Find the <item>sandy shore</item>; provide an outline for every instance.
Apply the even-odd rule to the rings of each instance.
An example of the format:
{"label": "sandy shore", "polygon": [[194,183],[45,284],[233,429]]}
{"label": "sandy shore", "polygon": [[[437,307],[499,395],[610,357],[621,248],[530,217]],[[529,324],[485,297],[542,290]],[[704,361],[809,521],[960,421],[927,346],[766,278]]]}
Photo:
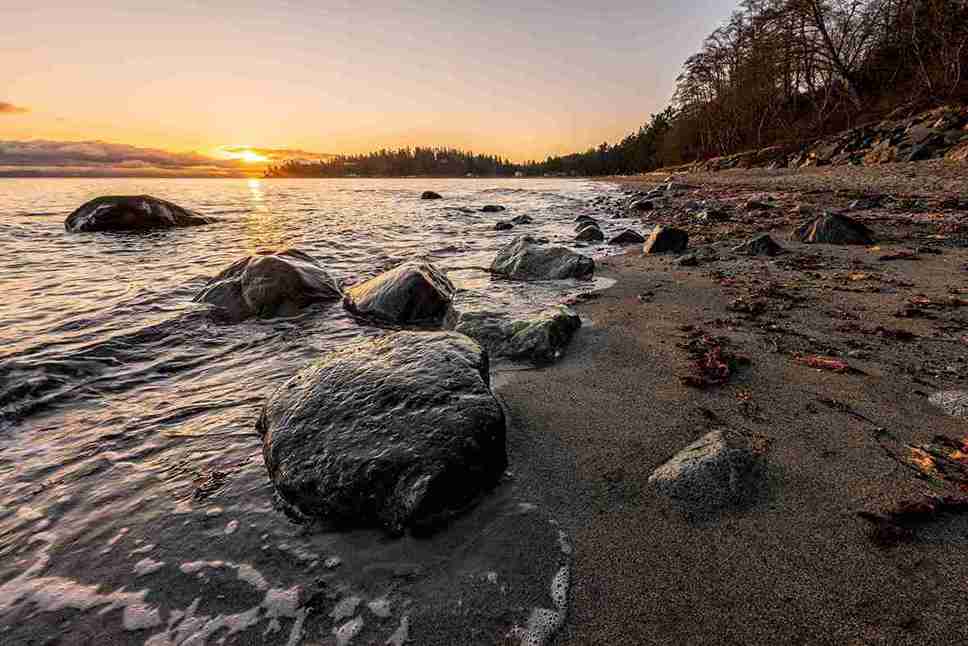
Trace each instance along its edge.
{"label": "sandy shore", "polygon": [[[968,433],[966,420],[945,415],[926,399],[936,391],[968,387],[968,283],[968,251],[964,246],[966,212],[940,206],[963,184],[964,171],[940,178],[941,186],[909,177],[932,173],[929,165],[907,165],[872,187],[873,173],[847,169],[804,174],[757,172],[678,177],[690,185],[659,210],[644,215],[641,230],[663,222],[687,227],[700,265],[681,268],[671,256],[642,256],[639,247],[600,263],[600,272],[618,279],[616,286],[579,306],[586,323],[563,360],[551,369],[502,373],[495,383],[511,414],[510,456],[517,483],[546,504],[574,538],[576,551],[568,621],[558,644],[955,644],[968,638],[962,612],[968,588],[968,519],[950,514],[918,528],[911,539],[888,547],[874,540],[871,526],[856,511],[882,512],[927,493],[960,494],[956,481],[927,482],[907,461],[911,446],[929,442],[938,434],[959,441]],[[654,492],[646,482],[651,472],[671,455],[710,430],[726,427],[758,434],[770,443],[768,487],[750,508],[697,519]],[[803,218],[791,212],[796,205],[844,207],[853,196],[874,191],[921,196],[924,204],[900,204],[851,213],[874,229],[880,242],[876,248],[793,244],[786,235]],[[682,384],[691,360],[680,344],[702,331],[750,362],[722,386],[700,390]],[[790,252],[774,258],[743,258],[729,251],[736,243],[766,230]],[[731,223],[697,225],[687,203],[711,199],[735,208]],[[813,355],[847,362],[849,372],[821,371],[802,362]],[[740,205],[751,196],[771,198],[778,207],[767,212],[745,212]],[[660,178],[648,177],[624,182],[649,190]],[[880,260],[902,250],[918,252],[909,259]]]}

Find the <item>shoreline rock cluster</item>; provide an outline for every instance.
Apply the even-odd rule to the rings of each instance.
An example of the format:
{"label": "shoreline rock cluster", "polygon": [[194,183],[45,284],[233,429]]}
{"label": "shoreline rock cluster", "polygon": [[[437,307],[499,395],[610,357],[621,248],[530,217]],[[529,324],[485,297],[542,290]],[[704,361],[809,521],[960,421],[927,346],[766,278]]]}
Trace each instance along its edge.
{"label": "shoreline rock cluster", "polygon": [[791,169],[832,165],[873,165],[885,163],[934,159],[944,159],[955,162],[968,162],[968,106],[944,106],[906,118],[889,118],[882,121],[857,127],[816,141],[805,146],[774,146],[709,159],[689,165],[688,169],[693,172],[714,172],[731,169],[745,169],[758,167]]}
{"label": "shoreline rock cluster", "polygon": [[[410,261],[344,289],[315,258],[298,249],[266,250],[237,260],[205,284],[193,301],[208,305],[213,316],[232,323],[254,318],[294,317],[313,304],[340,301],[347,312],[367,323],[403,329],[327,353],[288,380],[266,401],[257,424],[267,471],[285,512],[295,519],[317,518],[339,528],[378,526],[391,534],[433,529],[474,503],[500,481],[507,465],[504,411],[490,389],[489,367],[492,356],[544,365],[557,360],[582,323],[575,311],[559,306],[516,321],[495,312],[456,312],[453,303],[457,290],[444,271],[425,261]],[[65,227],[73,231],[138,231],[204,224],[212,221],[156,197],[98,197],[70,215]],[[492,275],[507,280],[532,281],[590,278],[595,261],[564,247],[556,247],[527,236],[517,236],[498,251],[491,268]],[[500,213],[506,208],[488,204],[481,212]],[[512,222],[528,224],[531,217],[519,215]],[[441,199],[439,194],[427,191],[421,199]]]}

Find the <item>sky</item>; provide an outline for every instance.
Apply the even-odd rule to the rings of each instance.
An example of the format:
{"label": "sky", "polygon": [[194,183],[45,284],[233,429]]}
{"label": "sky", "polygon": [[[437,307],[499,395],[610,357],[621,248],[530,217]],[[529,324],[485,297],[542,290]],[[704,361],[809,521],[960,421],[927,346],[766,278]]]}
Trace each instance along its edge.
{"label": "sky", "polygon": [[522,161],[583,150],[606,141],[615,142],[668,104],[683,61],[698,49],[706,35],[727,18],[737,0],[616,0],[605,8],[594,2],[521,3],[496,0],[484,3],[419,2],[408,5],[375,1],[341,4],[325,1],[241,2],[209,1],[0,0],[0,121],[0,175],[12,169],[42,173],[167,174],[237,174],[264,166],[267,160],[313,157],[411,145],[447,145]]}

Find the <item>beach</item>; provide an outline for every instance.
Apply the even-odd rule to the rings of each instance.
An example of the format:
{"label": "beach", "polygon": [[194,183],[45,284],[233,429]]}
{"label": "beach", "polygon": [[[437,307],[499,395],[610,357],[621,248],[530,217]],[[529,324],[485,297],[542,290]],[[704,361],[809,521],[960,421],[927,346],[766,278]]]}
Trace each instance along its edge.
{"label": "beach", "polygon": [[[964,419],[946,415],[927,400],[936,391],[963,388],[968,375],[964,298],[968,253],[952,221],[964,223],[964,212],[939,207],[950,196],[919,179],[879,184],[899,199],[923,199],[915,214],[886,207],[855,212],[878,234],[878,247],[801,244],[788,239],[797,206],[846,208],[860,195],[870,195],[869,172],[831,169],[802,173],[756,171],[673,177],[683,191],[664,208],[644,215],[649,223],[688,223],[699,266],[682,267],[670,255],[643,256],[639,247],[600,263],[600,270],[617,279],[615,286],[579,305],[585,324],[562,361],[549,370],[513,372],[496,387],[510,410],[512,469],[545,502],[575,540],[575,566],[570,613],[560,644],[948,644],[964,642],[968,631],[958,617],[968,586],[968,516],[940,514],[900,542],[884,545],[857,511],[882,512],[926,494],[959,494],[957,482],[928,483],[905,459],[911,446],[929,443],[937,434],[959,441],[968,431]],[[768,470],[762,495],[744,507],[697,516],[654,491],[647,478],[669,457],[704,434],[726,427],[761,438],[767,446]],[[697,390],[679,379],[691,372],[690,357],[681,346],[701,330],[749,361],[721,385]],[[772,258],[742,258],[730,249],[752,233],[767,231],[789,252]],[[684,204],[706,198],[736,205],[730,223],[697,225]],[[812,367],[804,358],[836,357],[850,367],[842,371]],[[667,177],[620,179],[627,188],[650,190]],[[773,200],[769,211],[744,212],[742,204],[751,197]],[[924,312],[909,307],[916,294],[941,305]],[[903,165],[894,177],[926,171],[922,165]],[[916,255],[887,259],[901,249]]]}

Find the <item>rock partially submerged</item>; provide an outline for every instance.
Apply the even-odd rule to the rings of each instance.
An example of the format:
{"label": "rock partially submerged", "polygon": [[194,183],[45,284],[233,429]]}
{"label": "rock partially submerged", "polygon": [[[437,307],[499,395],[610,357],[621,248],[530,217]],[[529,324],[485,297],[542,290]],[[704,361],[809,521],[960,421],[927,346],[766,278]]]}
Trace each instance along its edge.
{"label": "rock partially submerged", "polygon": [[534,363],[551,363],[559,358],[574,334],[581,326],[581,319],[575,311],[565,306],[556,306],[541,312],[536,317],[514,321],[497,312],[465,312],[457,315],[450,325],[451,329],[471,337],[484,347],[491,357],[504,357],[520,361],[530,361]]}
{"label": "rock partially submerged", "polygon": [[519,236],[500,249],[491,266],[491,271],[495,274],[517,280],[546,280],[589,277],[594,273],[595,264],[593,259],[570,250],[564,247],[555,247],[539,245],[534,238],[527,236]]}
{"label": "rock partially submerged", "polygon": [[648,481],[660,493],[700,510],[744,505],[753,501],[761,488],[765,473],[765,453],[754,445],[748,437],[733,431],[719,430],[709,433],[685,448],[653,472]]}
{"label": "rock partially submerged", "polygon": [[773,240],[768,234],[762,234],[751,239],[733,248],[733,252],[751,256],[774,256],[784,252],[784,248]]}
{"label": "rock partially submerged", "polygon": [[409,528],[427,528],[463,509],[499,482],[507,465],[504,412],[490,390],[487,355],[475,341],[456,333],[403,331],[329,353],[290,379],[268,400],[257,423],[268,473],[280,497],[294,515],[320,518],[340,527],[380,526],[395,535]]}
{"label": "rock partially submerged", "polygon": [[864,245],[873,244],[874,240],[873,234],[867,226],[847,216],[832,212],[828,212],[802,225],[794,232],[793,237],[803,243],[820,243],[849,245],[853,244]]}
{"label": "rock partially submerged", "polygon": [[534,221],[531,217],[525,214],[524,214],[513,217],[511,220],[512,223],[516,225],[521,225],[530,224]]}
{"label": "rock partially submerged", "polygon": [[575,239],[578,241],[583,241],[587,242],[594,241],[600,241],[604,240],[604,234],[598,226],[597,224],[589,224],[581,228],[576,235]]}
{"label": "rock partially submerged", "polygon": [[195,226],[213,223],[215,219],[206,217],[167,201],[147,195],[139,196],[102,196],[85,203],[69,215],[65,222],[65,229],[70,232],[127,231],[143,231]]}
{"label": "rock partially submerged", "polygon": [[488,213],[494,213],[506,211],[506,207],[499,205],[486,205],[481,208],[481,212]]}
{"label": "rock partially submerged", "polygon": [[364,317],[396,324],[425,325],[439,325],[450,309],[455,289],[453,285],[443,272],[433,265],[425,262],[408,262],[346,290],[344,301],[345,308],[352,313]]}
{"label": "rock partially submerged", "polygon": [[645,242],[645,238],[637,232],[631,229],[625,229],[625,230],[611,238],[608,242],[609,245],[618,245],[641,244]]}
{"label": "rock partially submerged", "polygon": [[643,248],[644,254],[653,254],[669,252],[683,252],[687,247],[689,238],[688,233],[682,230],[670,227],[656,226],[653,230],[650,236],[646,241]]}
{"label": "rock partially submerged", "polygon": [[343,295],[339,286],[327,273],[317,260],[305,253],[296,249],[288,249],[280,252],[264,251],[238,260],[208,282],[193,301],[210,304],[217,315],[235,321],[253,317],[267,318],[293,316],[298,314],[300,310],[313,303],[340,299]]}
{"label": "rock partially submerged", "polygon": [[655,205],[653,201],[649,200],[634,200],[630,205],[630,209],[634,211],[643,212],[651,211],[655,209]]}
{"label": "rock partially submerged", "polygon": [[422,200],[427,200],[442,199],[442,196],[438,193],[429,190],[424,192],[420,195]]}
{"label": "rock partially submerged", "polygon": [[501,231],[513,229],[514,226],[515,225],[508,221],[502,220],[495,223],[494,228],[497,231]]}

